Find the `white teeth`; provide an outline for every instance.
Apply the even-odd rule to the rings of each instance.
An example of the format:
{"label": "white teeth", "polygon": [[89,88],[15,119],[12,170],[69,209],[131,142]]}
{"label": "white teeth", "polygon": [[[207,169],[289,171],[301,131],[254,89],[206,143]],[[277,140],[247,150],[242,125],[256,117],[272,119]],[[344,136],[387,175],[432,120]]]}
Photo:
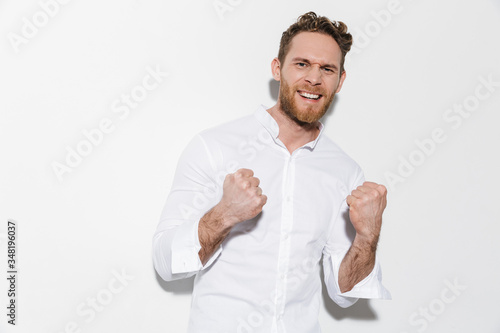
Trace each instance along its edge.
{"label": "white teeth", "polygon": [[319,99],[320,95],[316,95],[303,92],[299,92],[300,95],[307,98],[312,99]]}

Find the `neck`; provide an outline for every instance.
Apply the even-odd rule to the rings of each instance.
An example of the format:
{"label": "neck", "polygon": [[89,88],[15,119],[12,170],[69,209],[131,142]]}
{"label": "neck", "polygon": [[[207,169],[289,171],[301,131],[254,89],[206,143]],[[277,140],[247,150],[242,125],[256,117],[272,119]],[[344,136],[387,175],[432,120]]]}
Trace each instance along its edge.
{"label": "neck", "polygon": [[320,130],[318,121],[311,123],[305,123],[291,119],[280,107],[278,102],[275,106],[267,110],[277,123],[279,127],[279,133],[278,137],[283,143],[291,154],[298,148],[311,141],[315,140],[319,134]]}

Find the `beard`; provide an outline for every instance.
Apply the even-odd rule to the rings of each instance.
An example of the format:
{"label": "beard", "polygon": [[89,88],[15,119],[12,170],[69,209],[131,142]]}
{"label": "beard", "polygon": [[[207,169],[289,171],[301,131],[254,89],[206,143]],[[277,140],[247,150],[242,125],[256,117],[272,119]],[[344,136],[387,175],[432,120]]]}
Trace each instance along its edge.
{"label": "beard", "polygon": [[[314,123],[323,117],[332,103],[335,93],[328,96],[323,89],[314,89],[311,87],[290,87],[286,81],[282,78],[280,86],[279,99],[281,108],[289,118],[301,126],[306,126]],[[298,90],[305,90],[315,94],[321,94],[322,104],[316,105],[310,105],[299,108],[294,97]]]}

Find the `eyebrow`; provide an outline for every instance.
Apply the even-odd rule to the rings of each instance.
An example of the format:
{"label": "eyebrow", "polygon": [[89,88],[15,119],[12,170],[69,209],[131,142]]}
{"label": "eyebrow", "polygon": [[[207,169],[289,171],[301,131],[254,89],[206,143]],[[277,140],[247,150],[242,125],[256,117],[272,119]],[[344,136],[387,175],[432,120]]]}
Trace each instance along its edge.
{"label": "eyebrow", "polygon": [[[292,59],[292,62],[301,62],[309,64],[311,64],[311,63],[308,59],[304,58],[296,57]],[[338,67],[334,64],[325,64],[320,67],[330,67],[335,69],[338,70]]]}

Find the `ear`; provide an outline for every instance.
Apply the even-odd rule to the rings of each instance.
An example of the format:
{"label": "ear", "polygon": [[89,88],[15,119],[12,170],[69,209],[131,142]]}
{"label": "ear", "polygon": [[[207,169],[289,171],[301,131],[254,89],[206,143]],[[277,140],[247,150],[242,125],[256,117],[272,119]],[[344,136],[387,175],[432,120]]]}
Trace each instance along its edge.
{"label": "ear", "polygon": [[272,60],[271,67],[273,77],[276,81],[280,81],[280,62],[278,58],[275,58]]}
{"label": "ear", "polygon": [[346,77],[346,71],[345,72],[344,70],[340,76],[339,82],[335,93],[336,93],[340,92],[341,89],[344,81]]}

